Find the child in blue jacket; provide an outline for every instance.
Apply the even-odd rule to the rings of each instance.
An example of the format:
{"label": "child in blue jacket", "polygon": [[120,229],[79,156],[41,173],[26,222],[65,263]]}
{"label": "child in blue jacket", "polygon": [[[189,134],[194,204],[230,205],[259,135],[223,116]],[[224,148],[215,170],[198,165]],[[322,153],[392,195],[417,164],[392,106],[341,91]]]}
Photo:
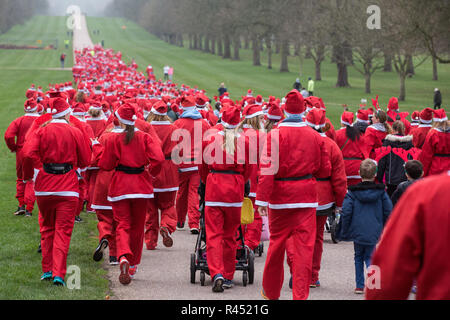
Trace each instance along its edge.
{"label": "child in blue jacket", "polygon": [[385,184],[378,184],[374,183],[377,172],[377,166],[374,161],[367,159],[361,163],[360,170],[360,175],[362,179],[362,183],[349,187],[349,190],[344,201],[340,222],[339,230],[337,236],[339,240],[346,241],[353,241],[355,254],[354,258],[355,262],[356,285],[355,294],[364,294],[364,284],[365,280],[364,269],[364,262],[367,269],[371,263],[371,257],[375,247],[381,235],[383,229],[393,208],[392,203],[385,190]]}

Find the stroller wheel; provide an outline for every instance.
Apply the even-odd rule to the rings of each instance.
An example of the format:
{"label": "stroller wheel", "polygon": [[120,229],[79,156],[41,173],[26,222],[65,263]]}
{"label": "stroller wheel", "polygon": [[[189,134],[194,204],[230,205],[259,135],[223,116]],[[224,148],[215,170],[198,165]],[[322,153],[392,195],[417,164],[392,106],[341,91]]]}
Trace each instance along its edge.
{"label": "stroller wheel", "polygon": [[201,286],[205,286],[205,272],[202,271],[200,274],[200,282]]}
{"label": "stroller wheel", "polygon": [[247,271],[244,271],[243,274],[243,286],[246,287],[248,282],[248,275]]}
{"label": "stroller wheel", "polygon": [[254,262],[255,256],[253,252],[251,250],[248,259],[248,282],[249,284],[253,284],[254,282]]}
{"label": "stroller wheel", "polygon": [[338,221],[334,220],[330,228],[331,237],[332,241],[334,244],[338,244],[339,242],[336,238],[336,232],[337,222]]}
{"label": "stroller wheel", "polygon": [[195,260],[195,254],[191,254],[190,271],[190,282],[193,284],[195,284],[196,271]]}

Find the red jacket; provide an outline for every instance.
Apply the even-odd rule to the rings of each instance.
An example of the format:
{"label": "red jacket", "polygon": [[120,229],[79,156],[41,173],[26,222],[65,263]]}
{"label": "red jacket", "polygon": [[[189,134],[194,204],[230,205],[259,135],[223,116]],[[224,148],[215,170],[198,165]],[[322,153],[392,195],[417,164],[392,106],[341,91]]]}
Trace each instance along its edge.
{"label": "red jacket", "polygon": [[[63,120],[53,120],[46,125],[40,128],[31,136],[24,149],[24,153],[25,161],[26,166],[31,166],[31,168],[24,168],[25,180],[30,180],[33,176],[33,163],[40,162],[44,164],[61,164],[66,163],[70,164],[75,168],[83,168],[88,166],[91,158],[91,149],[82,132],[77,128]],[[79,197],[79,184],[77,175],[74,169],[68,173],[61,175],[48,174],[41,167],[35,182],[35,190],[36,196],[49,196],[47,195]]]}
{"label": "red jacket", "polygon": [[151,123],[161,141],[161,145],[165,160],[162,164],[160,173],[156,176],[153,179],[154,192],[171,192],[178,191],[179,182],[178,177],[178,168],[172,160],[171,158],[172,154],[172,151],[176,145],[176,141],[172,141],[172,135],[176,128],[170,121],[153,121]]}
{"label": "red jacket", "polygon": [[178,129],[185,129],[180,131],[176,130],[179,134],[177,142],[177,155],[181,157],[181,162],[179,165],[179,171],[183,173],[188,172],[198,171],[202,159],[203,137],[205,133],[210,127],[204,119],[195,120],[190,118],[181,118],[174,122],[174,126]]}
{"label": "red jacket", "polygon": [[[450,249],[450,242],[448,228],[450,224],[450,198],[447,193],[450,188],[450,172],[442,175],[425,179],[416,183],[408,189],[399,201],[389,219],[372,259],[372,265],[376,266],[379,277],[379,288],[367,288],[366,298],[370,300],[380,300],[407,299],[414,281],[417,280],[417,291],[416,300],[450,300],[450,260],[448,256]],[[376,280],[376,275],[368,275]]]}
{"label": "red jacket", "polygon": [[379,123],[372,125],[367,128],[364,138],[364,140],[366,147],[366,154],[370,154],[369,155],[371,159],[375,159],[375,153],[374,151],[379,148],[382,147],[382,142],[388,134],[385,129],[383,125]]}
{"label": "red jacket", "polygon": [[428,176],[440,174],[449,170],[450,170],[450,128],[445,132],[441,130],[434,128],[428,134],[425,142],[418,160],[422,162],[424,169],[424,175]]}
{"label": "red jacket", "polygon": [[[241,207],[243,202],[245,183],[250,179],[250,175],[254,170],[254,165],[249,164],[249,144],[248,137],[243,135],[239,135],[236,146],[236,152],[232,155],[227,154],[223,147],[224,140],[223,131],[211,136],[210,140],[204,143],[204,151],[206,158],[203,159],[203,163],[200,167],[200,174],[202,181],[206,182],[205,206],[214,207]],[[232,171],[237,173],[235,174],[215,173],[210,170],[221,171]]]}
{"label": "red jacket", "polygon": [[105,119],[101,118],[88,118],[86,121],[86,122],[92,129],[95,137],[97,138],[101,136],[101,135],[105,130],[107,126],[107,122]]}
{"label": "red jacket", "polygon": [[353,141],[349,139],[346,134],[346,128],[342,128],[336,132],[336,142],[338,146],[342,151],[343,156],[344,160],[347,179],[362,179],[359,175],[359,171],[361,163],[363,160],[369,157],[368,151],[364,143],[364,137],[360,135],[360,139]]}
{"label": "red jacket", "polygon": [[255,130],[251,128],[244,128],[243,131],[244,136],[248,137],[249,143],[249,151],[250,163],[253,164],[252,170],[253,170],[250,174],[250,191],[249,198],[256,198],[257,186],[258,177],[259,173],[259,160],[262,153],[262,145],[261,141],[264,141],[264,137],[259,130]]}
{"label": "red jacket", "polygon": [[154,197],[153,192],[152,180],[149,171],[154,175],[158,173],[162,162],[164,161],[164,156],[159,142],[153,140],[150,135],[136,129],[134,137],[128,145],[125,144],[125,134],[123,131],[116,133],[112,133],[112,137],[105,141],[104,150],[99,163],[100,170],[111,171],[118,167],[119,165],[132,168],[137,168],[146,167],[150,165],[150,169],[138,174],[129,174],[122,171],[115,171],[111,183],[108,194],[108,201],[115,202],[127,199],[132,199],[143,198],[150,199]]}
{"label": "red jacket", "polygon": [[331,121],[327,118],[326,119],[326,124],[327,122],[330,126],[330,129],[326,132],[326,136],[335,141],[336,141],[336,131]]}
{"label": "red jacket", "polygon": [[327,176],[317,175],[317,188],[319,203],[318,211],[330,209],[332,206],[342,207],[345,196],[347,192],[347,176],[346,176],[344,160],[341,151],[335,142],[324,134],[321,134],[325,143],[325,147],[330,158],[331,170],[331,175]]}
{"label": "red jacket", "polygon": [[[303,122],[290,122],[285,120],[279,124],[277,129],[272,130],[268,135],[266,143],[261,160],[261,170],[257,190],[256,205],[275,209],[286,209],[317,208],[319,204],[315,177],[320,176],[329,177],[331,173],[331,166],[327,149],[323,138]],[[279,180],[288,178],[301,178],[301,180],[289,181]]]}
{"label": "red jacket", "polygon": [[23,147],[25,142],[25,138],[28,131],[31,127],[33,123],[39,116],[38,114],[34,114],[28,113],[23,116],[18,118],[11,123],[7,129],[4,137],[7,145],[11,152],[15,152],[20,151]]}
{"label": "red jacket", "polygon": [[431,129],[433,125],[429,125],[421,124],[418,127],[413,130],[411,134],[413,135],[413,143],[415,148],[417,148],[422,149],[422,148],[424,144],[428,133]]}

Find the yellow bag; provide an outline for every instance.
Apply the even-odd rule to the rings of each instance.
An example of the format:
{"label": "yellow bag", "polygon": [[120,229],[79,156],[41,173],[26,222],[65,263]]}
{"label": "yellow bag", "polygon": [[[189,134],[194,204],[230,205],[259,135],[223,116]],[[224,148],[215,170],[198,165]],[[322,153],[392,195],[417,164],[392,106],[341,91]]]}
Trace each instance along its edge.
{"label": "yellow bag", "polygon": [[249,198],[244,198],[244,199],[241,211],[241,223],[242,225],[246,225],[250,224],[254,222],[254,210],[252,202]]}

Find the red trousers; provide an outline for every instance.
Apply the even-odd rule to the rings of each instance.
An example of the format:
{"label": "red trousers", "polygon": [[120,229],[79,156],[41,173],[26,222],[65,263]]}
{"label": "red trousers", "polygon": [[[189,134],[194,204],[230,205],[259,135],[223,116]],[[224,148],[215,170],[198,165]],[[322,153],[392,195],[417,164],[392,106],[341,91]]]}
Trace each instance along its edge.
{"label": "red trousers", "polygon": [[97,208],[96,213],[98,220],[97,226],[99,233],[99,242],[103,239],[107,239],[109,243],[109,255],[115,257],[117,256],[116,237],[116,223],[114,219],[113,212],[112,210],[98,210]]}
{"label": "red trousers", "polygon": [[257,206],[255,206],[255,198],[250,198],[252,201],[254,208],[254,222],[248,225],[244,226],[242,226],[242,229],[244,233],[245,245],[247,245],[251,250],[255,250],[258,246],[260,244],[262,229],[262,219],[260,215],[259,214]]}
{"label": "red trousers", "polygon": [[78,216],[82,212],[84,204],[84,202],[88,200],[88,185],[86,179],[86,172],[82,172],[81,175],[84,178],[79,180],[79,196],[80,194],[78,206],[76,214]]}
{"label": "red trousers", "polygon": [[127,199],[116,202],[112,202],[114,220],[116,221],[116,235],[117,257],[119,258],[125,255],[131,266],[135,266],[140,263],[142,254],[144,239],[144,232],[146,215],[149,205],[149,201],[153,201],[153,199]]}
{"label": "red trousers", "polygon": [[31,180],[26,182],[24,190],[23,205],[25,205],[27,211],[32,212],[34,209],[35,202],[36,200],[34,188],[34,182]]}
{"label": "red trousers", "polygon": [[[155,199],[151,203],[147,212],[145,226],[146,229],[145,234],[145,241],[147,248],[156,248],[158,242],[158,238],[160,227],[166,227],[171,234],[175,232],[177,223],[177,214],[174,206],[175,204],[176,192],[163,192],[161,193],[155,193]],[[159,210],[161,213],[161,218],[159,218]]]}
{"label": "red trousers", "polygon": [[188,223],[190,228],[199,228],[200,213],[199,212],[199,203],[198,188],[200,184],[200,177],[198,172],[179,173],[180,182],[179,189],[177,196],[176,203],[177,218],[179,223],[185,223],[186,217],[186,213],[188,216]]}
{"label": "red trousers", "polygon": [[87,202],[88,200],[87,206],[87,210],[92,211],[92,208],[91,208],[94,192],[97,174],[98,174],[99,170],[87,170],[86,173],[87,194]]}
{"label": "red trousers", "polygon": [[17,150],[16,153],[16,174],[17,178],[16,183],[16,198],[19,202],[19,206],[21,207],[25,205],[24,199],[25,195],[25,184],[23,181],[23,156],[21,150]]}
{"label": "red trousers", "polygon": [[284,279],[284,266],[285,253],[287,250],[292,262],[291,267],[293,279],[293,300],[307,300],[309,293],[309,286],[311,282],[312,262],[316,232],[316,209],[305,208],[304,209],[269,210],[270,241],[267,256],[263,277],[263,287],[265,294],[269,299],[274,300],[279,299]]}
{"label": "red trousers", "polygon": [[311,283],[316,283],[319,279],[319,273],[320,269],[323,250],[324,232],[325,226],[328,216],[316,216],[316,236],[313,256],[312,267],[312,276]]}
{"label": "red trousers", "polygon": [[237,244],[235,236],[241,222],[241,208],[207,207],[205,209],[205,219],[207,250],[207,260],[211,278],[218,274],[222,274],[225,279],[232,280],[234,277],[236,261],[236,256]]}
{"label": "red trousers", "polygon": [[40,209],[39,218],[41,238],[42,260],[42,268],[44,273],[52,271],[54,276],[64,278],[66,274],[67,262],[67,257],[69,249],[72,232],[74,226],[75,214],[78,202],[78,198],[72,197],[44,196],[46,197],[37,197],[37,202]]}

